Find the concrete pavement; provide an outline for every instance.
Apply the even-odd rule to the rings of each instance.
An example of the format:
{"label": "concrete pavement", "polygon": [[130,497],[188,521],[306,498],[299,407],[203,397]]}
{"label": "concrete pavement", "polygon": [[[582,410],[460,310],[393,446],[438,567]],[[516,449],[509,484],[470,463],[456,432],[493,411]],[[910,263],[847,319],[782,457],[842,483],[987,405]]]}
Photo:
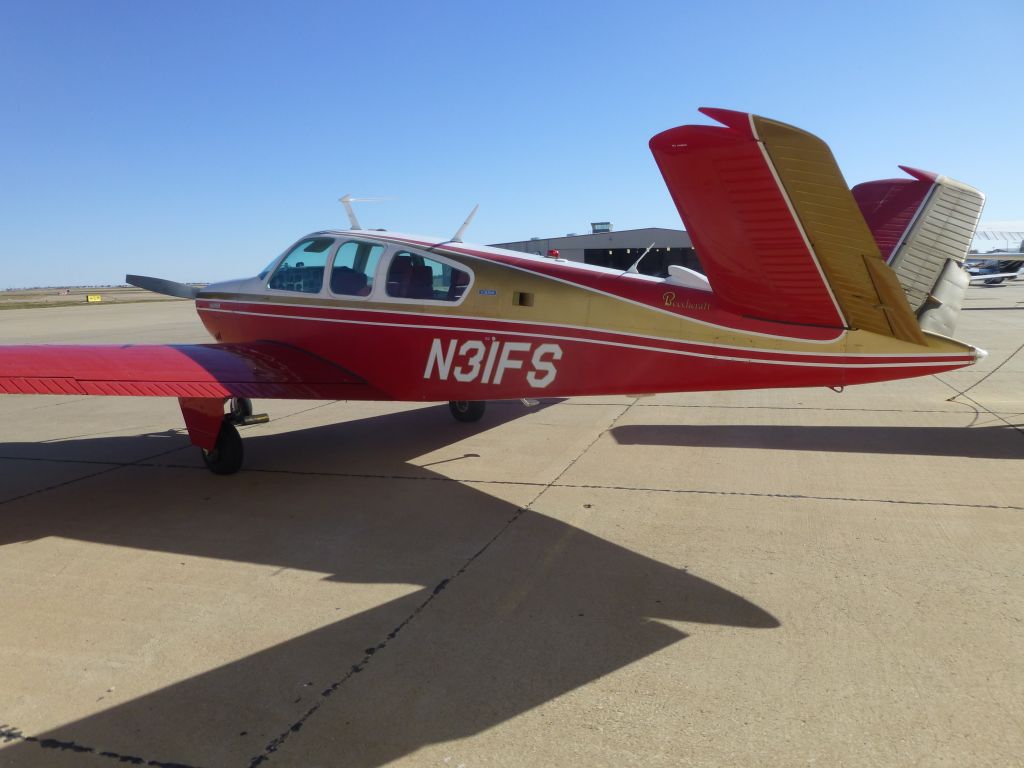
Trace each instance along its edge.
{"label": "concrete pavement", "polygon": [[[479,425],[455,424],[444,406],[370,403],[261,402],[273,421],[245,429],[246,467],[238,476],[213,477],[184,437],[177,404],[163,399],[0,397],[0,573],[5,595],[0,629],[0,766],[345,766],[698,765],[763,766],[1018,765],[1024,750],[1024,342],[1024,283],[995,288],[972,288],[957,336],[990,350],[987,360],[960,373],[861,388],[570,399],[527,410],[517,403],[493,404]],[[0,342],[205,341],[189,303],[13,310],[0,317]]]}

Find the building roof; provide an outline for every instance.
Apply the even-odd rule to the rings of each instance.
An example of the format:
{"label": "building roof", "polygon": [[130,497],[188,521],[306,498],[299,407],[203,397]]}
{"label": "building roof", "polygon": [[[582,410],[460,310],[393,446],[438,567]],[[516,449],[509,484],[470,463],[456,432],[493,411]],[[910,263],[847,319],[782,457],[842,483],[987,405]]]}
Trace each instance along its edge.
{"label": "building roof", "polygon": [[554,249],[569,249],[646,247],[653,242],[656,247],[692,247],[691,241],[686,231],[664,228],[653,227],[647,228],[545,238],[534,238],[527,240],[493,244],[498,247],[516,250],[527,248],[543,250]]}

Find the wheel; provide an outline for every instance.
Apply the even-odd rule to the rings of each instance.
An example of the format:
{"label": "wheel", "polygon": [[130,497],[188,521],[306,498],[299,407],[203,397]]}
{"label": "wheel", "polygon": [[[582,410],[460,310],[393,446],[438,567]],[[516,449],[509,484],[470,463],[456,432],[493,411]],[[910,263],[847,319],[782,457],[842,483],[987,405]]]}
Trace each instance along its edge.
{"label": "wheel", "polygon": [[236,397],[230,399],[229,408],[229,417],[232,422],[236,424],[240,423],[245,419],[251,416],[253,412],[251,399],[245,398],[240,398]]}
{"label": "wheel", "polygon": [[477,421],[483,416],[486,406],[486,402],[482,401],[450,401],[448,404],[453,417],[458,421],[468,423]]}
{"label": "wheel", "polygon": [[221,427],[214,449],[209,451],[202,449],[203,460],[207,467],[214,473],[220,475],[228,475],[237,472],[242,466],[244,454],[242,440],[235,426],[226,418]]}
{"label": "wheel", "polygon": [[991,279],[984,280],[984,284],[989,285],[997,285],[1003,283],[1004,278],[995,278]]}

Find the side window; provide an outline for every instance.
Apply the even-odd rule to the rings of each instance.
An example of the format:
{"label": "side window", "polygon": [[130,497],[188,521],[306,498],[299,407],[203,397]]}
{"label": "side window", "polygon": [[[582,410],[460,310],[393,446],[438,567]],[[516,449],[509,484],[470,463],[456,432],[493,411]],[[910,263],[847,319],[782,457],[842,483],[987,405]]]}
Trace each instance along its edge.
{"label": "side window", "polygon": [[322,287],[327,258],[335,239],[327,237],[317,237],[304,240],[294,247],[280,264],[268,283],[268,287],[272,289],[313,293],[319,293]]}
{"label": "side window", "polygon": [[355,241],[349,241],[342,244],[338,249],[335,256],[330,281],[330,291],[336,295],[367,296],[371,293],[375,274],[381,256],[384,251],[384,245]]}
{"label": "side window", "polygon": [[439,301],[459,301],[471,281],[469,273],[413,252],[399,251],[393,257],[388,270],[386,290],[388,296],[398,298],[423,299]]}

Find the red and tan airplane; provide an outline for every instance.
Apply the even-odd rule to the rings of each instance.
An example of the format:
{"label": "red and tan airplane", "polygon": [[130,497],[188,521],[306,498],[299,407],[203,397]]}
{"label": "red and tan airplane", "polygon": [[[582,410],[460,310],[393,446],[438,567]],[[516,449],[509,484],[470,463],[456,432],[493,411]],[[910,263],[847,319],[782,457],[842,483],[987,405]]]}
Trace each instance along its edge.
{"label": "red and tan airplane", "polygon": [[0,347],[0,393],[178,397],[190,439],[216,474],[232,474],[242,465],[242,443],[236,426],[266,419],[252,414],[250,398],[448,401],[455,417],[466,422],[481,418],[487,400],[565,396],[850,385],[940,373],[973,364],[985,352],[950,338],[968,280],[961,267],[984,203],[980,192],[944,177],[907,168],[912,178],[872,182],[849,190],[825,142],[792,126],[745,113],[707,109],[702,112],[722,124],[683,126],[662,132],[649,143],[707,275],[676,266],[663,278],[463,243],[460,234],[449,240],[358,229],[321,231],[303,237],[254,277],[195,287],[152,278],[127,276],[133,285],[195,300],[198,315],[217,343],[188,345],[86,346],[37,345]]}

